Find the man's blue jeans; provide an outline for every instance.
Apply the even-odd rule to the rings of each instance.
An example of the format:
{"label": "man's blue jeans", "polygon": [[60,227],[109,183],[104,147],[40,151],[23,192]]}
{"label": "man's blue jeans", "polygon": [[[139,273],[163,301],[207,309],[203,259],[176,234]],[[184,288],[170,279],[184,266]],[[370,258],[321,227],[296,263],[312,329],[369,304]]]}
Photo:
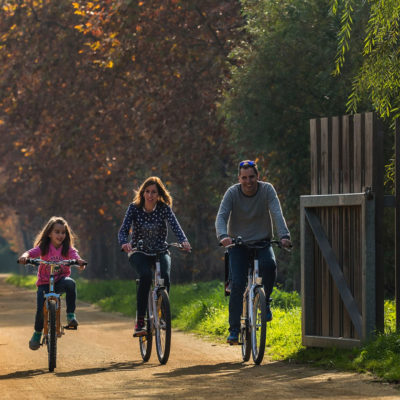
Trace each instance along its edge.
{"label": "man's blue jeans", "polygon": [[[130,264],[135,268],[139,276],[139,284],[137,294],[137,317],[143,317],[146,315],[146,311],[149,291],[151,286],[152,280],[154,274],[152,266],[155,264],[155,256],[148,256],[142,253],[136,252],[135,251],[129,259]],[[161,276],[164,280],[164,284],[169,292],[170,280],[171,258],[168,252],[160,256],[160,262]]]}
{"label": "man's blue jeans", "polygon": [[[54,288],[56,293],[66,293],[66,313],[74,313],[76,306],[76,286],[75,282],[72,278],[68,277],[64,277],[55,283],[55,287]],[[37,307],[34,330],[40,333],[43,329],[44,321],[43,311],[44,297],[44,293],[49,293],[49,284],[38,285],[37,296]]]}
{"label": "man's blue jeans", "polygon": [[[230,331],[239,331],[240,327],[240,317],[242,312],[243,302],[243,295],[247,284],[248,268],[250,260],[252,260],[251,255],[252,250],[238,246],[228,248],[229,255],[230,271],[231,289],[229,305],[229,319]],[[259,271],[264,287],[266,299],[269,299],[276,279],[277,271],[276,259],[272,247],[272,245],[262,249],[258,249]]]}

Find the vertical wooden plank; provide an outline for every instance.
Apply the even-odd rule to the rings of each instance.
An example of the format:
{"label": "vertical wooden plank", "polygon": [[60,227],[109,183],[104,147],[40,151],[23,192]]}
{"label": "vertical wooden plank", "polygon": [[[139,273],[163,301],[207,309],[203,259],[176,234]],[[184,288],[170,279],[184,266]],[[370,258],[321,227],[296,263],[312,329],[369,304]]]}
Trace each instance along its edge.
{"label": "vertical wooden plank", "polygon": [[[351,274],[350,257],[351,253],[350,251],[351,241],[351,237],[350,226],[351,228],[350,219],[350,207],[343,207],[343,229],[342,233],[343,237],[343,273],[349,288],[351,291]],[[352,338],[352,323],[349,315],[346,309],[344,307],[343,312],[343,337],[348,338]]]}
{"label": "vertical wooden plank", "polygon": [[352,161],[353,153],[353,117],[348,115],[342,118],[342,171],[343,183],[342,187],[343,193],[350,193],[353,191],[352,178],[353,171],[352,167],[353,165]]}
{"label": "vertical wooden plank", "polygon": [[321,187],[320,194],[326,194],[331,193],[331,141],[330,118],[322,118],[321,121]]}
{"label": "vertical wooden plank", "polygon": [[369,187],[372,189],[373,184],[373,180],[374,174],[373,175],[374,165],[374,119],[372,113],[368,113],[365,117],[365,176],[364,183],[365,187]]}
{"label": "vertical wooden plank", "polygon": [[[361,248],[360,243],[363,236],[361,229],[361,206],[356,206],[358,207],[353,207],[354,219],[354,229],[353,233],[354,241],[354,256],[353,254],[354,264],[353,266],[354,270],[353,278],[354,296],[355,300],[363,318],[366,316],[363,312],[363,293],[362,289],[363,281],[363,269],[361,255]],[[357,339],[359,338],[356,331],[355,333]]]}
{"label": "vertical wooden plank", "polygon": [[341,121],[339,117],[333,117],[332,120],[332,157],[332,188],[331,193],[336,194],[341,192],[342,181],[341,177],[342,161],[342,150],[341,146],[342,140],[342,128]]}
{"label": "vertical wooden plank", "polygon": [[[354,207],[350,205],[349,209],[350,217],[350,223],[349,221],[350,226],[349,247],[349,286],[350,290],[354,298],[354,294],[355,276],[354,277],[355,270],[355,262],[354,258],[355,250],[355,242],[357,239],[355,236],[355,228],[354,230],[355,222],[355,218]],[[356,333],[354,327],[353,323],[351,321],[351,337],[354,338]]]}
{"label": "vertical wooden plank", "polygon": [[363,280],[363,340],[370,338],[375,332],[376,326],[376,322],[375,318],[376,314],[375,307],[376,303],[375,294],[375,261],[374,257],[375,253],[375,245],[376,241],[375,236],[375,199],[372,197],[365,199],[363,206],[364,213],[362,233],[363,239],[362,243],[363,247],[362,249]]}
{"label": "vertical wooden plank", "polygon": [[320,194],[320,119],[311,119],[310,122],[310,147],[311,155],[310,153],[311,161],[311,194]]}
{"label": "vertical wooden plank", "polygon": [[[321,183],[320,194],[328,194],[331,188],[330,175],[330,127],[329,118],[321,118]],[[322,311],[321,318],[322,336],[330,336],[330,320],[331,316],[330,307],[330,295],[331,277],[326,263],[321,254],[321,277],[322,281],[321,304]],[[320,221],[325,231],[329,236],[329,209],[322,207],[320,211]]]}
{"label": "vertical wooden plank", "polygon": [[314,289],[315,285],[314,272],[314,266],[315,262],[314,260],[313,237],[312,232],[305,218],[304,207],[300,199],[301,225],[301,232],[300,230],[302,247],[301,256],[301,281],[302,303],[302,336],[303,340],[306,335],[316,335],[315,324],[315,300]]}
{"label": "vertical wooden plank", "polygon": [[[372,190],[375,185],[375,172],[374,174],[376,160],[375,156],[376,153],[374,148],[375,144],[375,133],[376,127],[374,115],[373,113],[367,113],[365,117],[365,188],[369,188]],[[376,322],[376,312],[382,312],[383,308],[377,308],[377,301],[384,301],[379,299],[383,296],[375,296],[375,303],[373,307],[370,306],[366,309],[367,300],[364,301],[362,310],[364,323],[371,320],[371,319]],[[373,237],[374,243],[368,243],[368,248],[364,250],[370,254],[371,254],[370,250],[373,246],[374,254],[376,251],[376,240],[375,236],[376,232],[373,233],[367,232],[368,237]],[[376,281],[376,277],[374,277],[375,283],[373,286],[375,294],[377,289],[381,284]],[[368,268],[371,264],[369,259],[366,259],[364,263],[364,268]],[[369,271],[365,271],[365,276],[370,276]],[[383,317],[379,323],[383,327]],[[376,230],[375,221],[372,229]],[[367,315],[372,312],[374,312],[373,316]],[[363,293],[365,299],[368,293]],[[374,210],[377,205],[376,203],[374,206]],[[375,258],[375,254],[371,255]],[[374,265],[375,263],[376,257],[374,260]]]}
{"label": "vertical wooden plank", "polygon": [[[342,155],[341,147],[342,139],[342,127],[340,117],[332,117],[332,188],[331,192],[334,194],[341,193],[341,189],[342,181],[341,177],[342,161],[341,157]],[[331,299],[332,305],[332,336],[337,337],[342,336],[342,315],[343,303],[339,294],[337,287],[333,284],[331,289],[332,293]],[[341,237],[340,226],[340,207],[335,207],[332,211],[332,236],[331,243],[340,265],[342,266],[342,256],[340,250],[339,238]]]}
{"label": "vertical wooden plank", "polygon": [[[344,271],[344,252],[343,248],[344,244],[344,237],[343,233],[344,229],[344,212],[343,207],[339,207],[338,220],[338,246],[339,248],[338,253],[338,257],[343,273]],[[344,324],[344,305],[342,300],[340,296],[339,307],[339,336],[344,338],[344,332],[343,328]]]}
{"label": "vertical wooden plank", "polygon": [[[321,123],[320,119],[314,119],[310,121],[310,134],[311,156],[311,194],[318,195],[321,191],[321,145]],[[313,240],[314,258],[313,268],[314,284],[314,288],[313,292],[315,304],[313,311],[314,331],[316,335],[321,335],[321,317],[322,313],[321,308],[321,267],[320,256],[318,246],[315,245],[315,239]]]}
{"label": "vertical wooden plank", "polygon": [[[315,303],[314,310],[314,324],[315,334],[319,336],[322,335],[322,273],[322,258],[321,253],[317,244],[314,237],[313,241],[314,255],[314,278],[315,276],[314,294]],[[316,210],[316,214],[320,217],[320,213],[319,210]]]}
{"label": "vertical wooden plank", "polygon": [[383,142],[383,125],[377,118],[375,113],[367,113],[366,118],[373,126],[373,183],[372,188],[374,193],[375,199],[375,266],[376,308],[376,327],[378,332],[383,332],[384,327],[384,258],[383,237],[384,197],[384,165]]}
{"label": "vertical wooden plank", "polygon": [[[353,193],[354,191],[354,137],[354,121],[353,116],[343,116],[342,145],[342,157],[343,179],[343,193]],[[351,209],[347,206],[343,213],[343,233],[344,237],[343,244],[343,272],[349,287],[352,292],[353,274],[352,254],[351,219]],[[343,308],[343,337],[352,338],[354,331],[352,322],[345,308]]]}
{"label": "vertical wooden plank", "polygon": [[365,114],[355,114],[354,117],[354,153],[353,157],[354,183],[354,192],[362,192],[364,184],[364,165],[365,161],[364,150],[364,135],[365,127],[364,118]]}

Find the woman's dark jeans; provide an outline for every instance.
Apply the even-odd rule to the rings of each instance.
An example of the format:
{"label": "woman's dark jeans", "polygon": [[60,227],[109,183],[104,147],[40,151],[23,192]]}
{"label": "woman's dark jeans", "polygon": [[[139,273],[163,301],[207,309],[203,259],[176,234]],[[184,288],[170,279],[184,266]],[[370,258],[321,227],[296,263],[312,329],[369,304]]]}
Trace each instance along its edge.
{"label": "woman's dark jeans", "polygon": [[[155,264],[155,257],[146,255],[135,251],[129,259],[130,264],[136,269],[139,277],[139,284],[137,294],[137,317],[143,317],[146,315],[146,311],[148,299],[148,294],[151,286],[152,280],[154,274],[152,266]],[[160,260],[161,278],[164,279],[164,284],[169,292],[170,280],[171,258],[168,252],[164,254],[160,255]]]}
{"label": "woman's dark jeans", "polygon": [[[240,317],[242,312],[243,302],[243,295],[246,287],[249,262],[251,259],[251,250],[244,247],[235,246],[229,249],[230,276],[231,282],[231,290],[229,304],[229,319],[230,331],[234,331],[239,332],[240,326]],[[259,269],[259,275],[262,277],[266,298],[269,299],[276,279],[277,271],[276,261],[272,246],[261,249],[258,249]]]}
{"label": "woman's dark jeans", "polygon": [[[56,293],[66,293],[66,313],[74,313],[76,306],[76,286],[75,282],[72,278],[68,277],[64,277],[55,283],[55,287],[54,288]],[[37,296],[37,308],[34,327],[35,331],[40,332],[43,330],[44,320],[43,314],[44,294],[49,292],[49,284],[38,285]]]}

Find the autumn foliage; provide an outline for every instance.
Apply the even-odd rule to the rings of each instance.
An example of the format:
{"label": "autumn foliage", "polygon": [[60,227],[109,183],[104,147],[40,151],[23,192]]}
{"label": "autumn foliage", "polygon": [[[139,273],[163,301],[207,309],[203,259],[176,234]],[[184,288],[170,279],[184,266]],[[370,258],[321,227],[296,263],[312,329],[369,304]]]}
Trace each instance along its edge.
{"label": "autumn foliage", "polygon": [[217,117],[216,109],[221,93],[222,80],[227,73],[226,57],[240,34],[241,19],[238,1],[181,1],[177,0],[139,1],[78,1],[56,0],[20,1],[0,1],[0,204],[3,222],[13,214],[18,220],[18,228],[25,248],[31,246],[33,236],[51,215],[63,215],[80,237],[79,248],[91,264],[88,274],[93,277],[128,276],[131,272],[117,245],[116,234],[135,188],[149,175],[159,175],[174,195],[174,208],[195,250],[191,257],[179,260],[179,279],[207,278],[216,276],[219,265],[211,251],[215,246],[213,222],[220,197],[227,185],[220,182],[231,172],[233,151],[230,146],[227,135]]}

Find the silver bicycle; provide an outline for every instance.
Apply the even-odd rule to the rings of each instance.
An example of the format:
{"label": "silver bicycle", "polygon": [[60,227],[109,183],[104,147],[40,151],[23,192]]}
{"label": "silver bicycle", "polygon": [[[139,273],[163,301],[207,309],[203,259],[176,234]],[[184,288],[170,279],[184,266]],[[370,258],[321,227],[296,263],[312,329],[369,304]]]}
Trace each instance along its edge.
{"label": "silver bicycle", "polygon": [[156,250],[143,249],[143,242],[139,241],[137,247],[127,254],[129,258],[135,252],[139,252],[154,257],[154,276],[151,289],[149,292],[145,321],[146,325],[146,334],[139,337],[139,342],[140,350],[143,361],[148,361],[151,355],[152,349],[153,335],[155,336],[157,355],[158,359],[161,364],[166,364],[169,358],[171,342],[171,316],[169,296],[166,288],[164,284],[164,279],[161,278],[160,259],[160,255],[165,253],[169,248],[174,247],[184,250],[183,246],[178,243],[169,243],[164,249],[155,251]]}
{"label": "silver bicycle", "polygon": [[266,298],[262,282],[262,278],[259,274],[259,265],[258,250],[265,248],[273,244],[277,245],[281,248],[281,243],[276,240],[262,242],[254,244],[248,244],[243,242],[241,237],[232,239],[232,244],[225,247],[241,246],[250,249],[252,256],[249,262],[248,271],[247,285],[243,295],[243,307],[241,317],[241,323],[239,335],[239,343],[242,349],[242,357],[243,361],[248,361],[251,353],[255,364],[260,364],[264,356],[266,342],[267,322],[267,307],[271,300]]}

